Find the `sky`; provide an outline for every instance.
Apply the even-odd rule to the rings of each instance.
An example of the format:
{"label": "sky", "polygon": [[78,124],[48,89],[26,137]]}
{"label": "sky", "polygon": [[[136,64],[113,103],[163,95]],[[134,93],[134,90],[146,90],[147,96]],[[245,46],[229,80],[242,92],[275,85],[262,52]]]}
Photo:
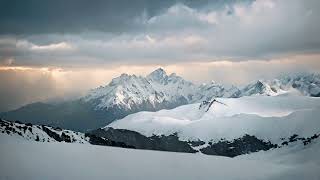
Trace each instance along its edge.
{"label": "sky", "polygon": [[212,80],[224,84],[242,85],[257,79],[270,79],[286,73],[305,72],[320,73],[320,10],[320,1],[316,0],[210,0],[98,0],[58,0],[54,1],[44,0],[31,0],[27,1],[11,0],[0,0],[0,112],[12,109],[31,102],[61,100],[79,97],[90,89],[102,85],[106,85],[113,78],[123,73],[146,75],[158,67],[162,67],[169,73],[176,73],[187,79],[196,83],[208,82]]}

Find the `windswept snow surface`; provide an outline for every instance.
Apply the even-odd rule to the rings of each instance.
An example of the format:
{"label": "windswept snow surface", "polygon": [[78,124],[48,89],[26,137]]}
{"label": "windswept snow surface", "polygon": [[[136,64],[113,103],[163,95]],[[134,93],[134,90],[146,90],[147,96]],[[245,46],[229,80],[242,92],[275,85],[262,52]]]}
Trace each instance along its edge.
{"label": "windswept snow surface", "polygon": [[50,142],[41,143],[24,140],[2,134],[0,137],[0,152],[1,156],[0,167],[0,179],[13,180],[30,180],[83,179],[88,180],[102,179],[123,180],[129,179],[150,180],[192,180],[196,179],[209,180],[213,179],[236,180],[299,180],[303,179],[314,180],[320,179],[320,163],[318,153],[320,149],[319,142],[312,143],[305,147],[290,147],[245,155],[235,158],[230,158],[218,156],[209,156],[201,154],[178,153],[128,149],[100,146],[95,146],[83,144],[73,144]]}
{"label": "windswept snow surface", "polygon": [[231,140],[241,137],[246,134],[253,135],[261,139],[269,140],[274,143],[279,143],[281,138],[287,138],[294,134],[304,137],[309,137],[320,132],[320,98],[315,98],[303,96],[291,95],[281,95],[272,97],[260,96],[256,96],[236,98],[217,98],[217,100],[226,104],[226,106],[218,103],[214,103],[207,113],[199,108],[199,103],[181,106],[171,110],[163,110],[156,112],[141,112],[129,115],[122,119],[116,121],[107,126],[119,129],[126,129],[139,132],[147,136],[158,135],[168,135],[177,132],[181,140],[198,139],[205,141],[217,141],[223,139]]}

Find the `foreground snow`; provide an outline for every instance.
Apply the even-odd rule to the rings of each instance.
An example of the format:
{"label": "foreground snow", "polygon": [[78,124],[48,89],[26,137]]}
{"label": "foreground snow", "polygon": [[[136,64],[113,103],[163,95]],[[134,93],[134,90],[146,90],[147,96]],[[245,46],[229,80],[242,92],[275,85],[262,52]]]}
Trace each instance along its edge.
{"label": "foreground snow", "polygon": [[260,152],[241,156],[237,158],[230,158],[197,154],[174,153],[142,150],[137,150],[80,144],[73,144],[50,142],[52,143],[42,143],[27,141],[4,135],[0,135],[0,152],[1,156],[0,167],[0,179],[30,179],[34,180],[51,179],[112,179],[116,180],[121,179],[153,179],[157,180],[172,179],[176,180],[181,179],[187,180],[200,179],[242,179],[246,180],[271,179],[291,180],[300,179],[316,180],[320,179],[319,168],[320,170],[320,162],[318,154],[320,147],[319,142],[311,144],[306,147],[291,147],[264,152]]}
{"label": "foreground snow", "polygon": [[199,108],[200,103],[194,104],[186,105],[170,110],[163,110],[156,112],[141,112],[130,115],[107,126],[119,129],[126,129],[139,132],[147,136],[158,135],[162,134],[167,135],[177,132],[181,139],[199,139],[205,141],[219,141],[221,138],[231,140],[241,137],[246,134],[254,135],[260,139],[264,139],[278,144],[282,138],[287,138],[292,135],[296,134],[302,137],[309,137],[320,132],[320,121],[318,117],[320,117],[320,98],[315,98],[303,96],[289,95],[285,94],[273,97],[257,96],[234,98],[218,98],[219,101],[225,103],[225,105],[214,103],[207,113]]}

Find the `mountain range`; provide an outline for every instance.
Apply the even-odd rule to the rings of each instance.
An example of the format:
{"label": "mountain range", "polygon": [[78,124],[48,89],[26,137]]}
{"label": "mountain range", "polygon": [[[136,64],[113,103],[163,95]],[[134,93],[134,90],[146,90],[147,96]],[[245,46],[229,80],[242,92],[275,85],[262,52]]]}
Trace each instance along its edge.
{"label": "mountain range", "polygon": [[226,86],[213,82],[206,84],[197,85],[173,73],[169,75],[160,67],[145,77],[125,74],[115,78],[107,85],[90,90],[86,95],[75,100],[53,104],[40,102],[29,104],[18,109],[6,112],[0,113],[0,117],[9,120],[14,121],[18,120],[24,123],[28,123],[48,125],[55,127],[60,127],[83,132],[96,129],[109,124],[118,119],[121,119],[130,114],[142,111],[157,111],[163,109],[170,109],[187,104],[200,102],[217,97],[238,98],[244,96],[255,96],[259,95],[268,96],[273,96],[283,94],[294,91],[302,95],[309,96],[320,96],[320,75],[316,74],[303,74],[288,76],[283,76],[274,80],[259,80],[251,83],[243,87],[232,86],[228,88]]}

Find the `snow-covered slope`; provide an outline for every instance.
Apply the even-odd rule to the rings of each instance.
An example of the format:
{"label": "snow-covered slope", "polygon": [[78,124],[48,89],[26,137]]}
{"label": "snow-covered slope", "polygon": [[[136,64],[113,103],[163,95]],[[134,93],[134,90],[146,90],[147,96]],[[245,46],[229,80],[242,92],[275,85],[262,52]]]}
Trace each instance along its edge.
{"label": "snow-covered slope", "polygon": [[320,132],[320,122],[318,117],[320,117],[320,99],[304,96],[298,96],[289,95],[285,96],[274,96],[270,97],[262,96],[255,96],[236,98],[218,98],[217,100],[227,105],[214,103],[207,112],[200,108],[198,103],[181,106],[171,110],[163,110],[156,112],[141,112],[130,115],[120,120],[116,121],[106,126],[121,129],[127,129],[139,132],[147,136],[158,135],[162,134],[167,135],[177,132],[180,139],[187,140],[192,140],[199,139],[206,142],[211,141],[218,141],[222,139],[232,140],[241,137],[246,134],[253,135],[260,139],[264,139],[273,143],[280,143],[282,138],[287,138],[295,134],[301,137],[309,137]]}
{"label": "snow-covered slope", "polygon": [[1,156],[0,167],[0,179],[20,180],[21,179],[29,180],[82,179],[105,179],[122,180],[126,179],[155,180],[179,179],[190,180],[198,179],[207,180],[217,179],[232,180],[277,180],[299,180],[303,179],[314,180],[319,180],[320,159],[319,158],[320,144],[311,144],[306,147],[288,147],[285,149],[277,149],[265,152],[244,155],[237,158],[230,158],[218,156],[207,156],[200,154],[175,153],[154,151],[128,149],[78,144],[56,143],[43,143],[20,141],[12,137],[0,136],[0,152]]}
{"label": "snow-covered slope", "polygon": [[40,142],[63,142],[67,143],[86,144],[98,145],[109,146],[121,147],[126,148],[135,148],[124,144],[126,143],[113,141],[106,138],[96,136],[92,134],[88,133],[84,133],[67,130],[59,128],[54,128],[49,126],[39,125],[25,124],[18,122],[11,122],[0,119],[0,138],[12,137],[17,141],[21,141],[26,140],[29,142],[35,141]]}

